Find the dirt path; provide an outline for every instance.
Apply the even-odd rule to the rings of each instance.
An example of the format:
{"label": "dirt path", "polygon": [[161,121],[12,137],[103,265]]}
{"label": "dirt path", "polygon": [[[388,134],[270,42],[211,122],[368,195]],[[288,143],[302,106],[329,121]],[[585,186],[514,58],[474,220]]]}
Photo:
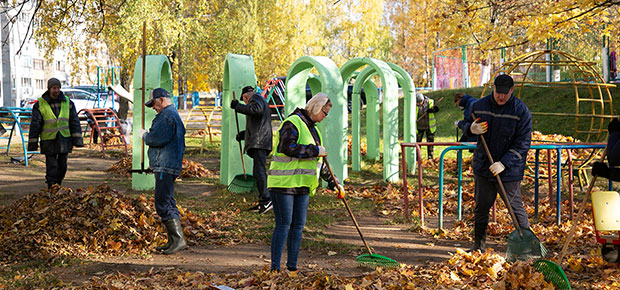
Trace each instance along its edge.
{"label": "dirt path", "polygon": [[[269,244],[264,243],[231,245],[227,246],[194,246],[175,255],[167,256],[155,254],[148,258],[128,257],[113,257],[102,260],[93,260],[67,268],[58,267],[54,270],[62,281],[79,283],[93,276],[120,272],[143,271],[172,267],[188,270],[218,273],[231,273],[239,271],[250,271],[269,266],[270,256]],[[436,240],[407,230],[404,225],[386,225],[386,219],[372,216],[357,216],[358,221],[367,240],[376,253],[392,258],[401,263],[421,265],[431,261],[442,261],[450,257],[457,247],[468,248],[471,242],[447,241]],[[328,271],[350,277],[362,275],[367,269],[358,267],[354,257],[366,251],[352,222],[347,219],[326,229],[327,242],[339,242],[359,246],[359,252],[351,255],[336,254],[325,251],[302,249],[299,258],[299,269],[304,270],[322,268]],[[8,157],[0,157],[0,204],[7,205],[24,196],[45,187],[44,179],[45,165],[43,156],[37,155],[32,158],[29,167],[10,163]],[[77,151],[69,157],[69,169],[64,185],[73,188],[92,186],[107,182],[115,189],[122,193],[130,190],[130,182],[103,172],[119,159],[101,156],[90,151]],[[187,179],[177,181],[177,193],[189,196],[196,195],[209,196],[215,186]],[[286,260],[286,252],[283,258],[283,265]]]}

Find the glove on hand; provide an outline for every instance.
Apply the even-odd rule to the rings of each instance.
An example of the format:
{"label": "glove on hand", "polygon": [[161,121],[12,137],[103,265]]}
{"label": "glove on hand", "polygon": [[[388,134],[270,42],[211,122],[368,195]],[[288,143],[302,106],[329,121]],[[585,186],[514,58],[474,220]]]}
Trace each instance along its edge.
{"label": "glove on hand", "polygon": [[470,127],[471,134],[472,133],[476,135],[480,135],[486,133],[488,130],[488,124],[486,121],[482,122],[478,122],[481,120],[479,118],[475,120]]}
{"label": "glove on hand", "polygon": [[498,161],[496,162],[495,162],[489,166],[489,169],[494,176],[496,176],[505,170],[505,166],[499,161]]}
{"label": "glove on hand", "polygon": [[607,178],[609,177],[609,173],[610,171],[606,163],[602,162],[594,162],[592,165],[592,175],[594,176],[598,176]]}
{"label": "glove on hand", "polygon": [[38,142],[34,141],[35,142],[28,142],[28,145],[27,150],[30,151],[37,151],[38,149]]}
{"label": "glove on hand", "polygon": [[461,120],[456,120],[454,123],[454,125],[457,129],[459,126],[458,125],[460,121]]}
{"label": "glove on hand", "polygon": [[335,189],[335,190],[337,194],[337,198],[340,199],[344,199],[345,195],[345,192],[344,187],[340,184],[338,184]]}
{"label": "glove on hand", "polygon": [[142,139],[143,139],[145,134],[149,132],[148,131],[144,129],[140,129],[138,133],[138,136]]}
{"label": "glove on hand", "polygon": [[245,140],[245,130],[240,132],[236,135],[236,141],[241,142],[239,141]]}
{"label": "glove on hand", "polygon": [[237,108],[236,107],[239,103],[239,101],[235,99],[231,101],[230,107],[233,109]]}
{"label": "glove on hand", "polygon": [[613,118],[608,125],[608,130],[609,132],[613,132],[620,131],[620,120],[617,119],[619,118]]}
{"label": "glove on hand", "polygon": [[327,153],[325,147],[321,146],[317,146],[319,151],[318,156],[319,157],[326,157],[327,155]]}

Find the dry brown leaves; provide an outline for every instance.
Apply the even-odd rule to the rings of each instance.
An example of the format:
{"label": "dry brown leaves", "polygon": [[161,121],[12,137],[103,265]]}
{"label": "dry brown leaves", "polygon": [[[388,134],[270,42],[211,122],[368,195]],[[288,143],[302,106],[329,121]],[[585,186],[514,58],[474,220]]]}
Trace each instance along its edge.
{"label": "dry brown leaves", "polygon": [[[366,156],[367,154],[367,147],[366,143],[362,142],[360,142],[360,149],[361,155]],[[352,137],[350,136],[349,135],[347,140],[348,146],[348,155],[351,156],[352,152]]]}
{"label": "dry brown leaves", "polygon": [[[68,188],[58,187],[29,195],[0,210],[0,260],[6,262],[53,258],[59,256],[74,256],[78,257],[127,254],[142,255],[150,253],[156,246],[165,243],[164,227],[156,216],[153,199],[149,200],[143,196],[136,198],[126,197],[104,185],[96,188],[80,189],[74,191]],[[217,221],[204,219],[180,207],[185,236],[189,244],[196,244],[200,241],[219,238],[220,234],[213,227]]]}
{"label": "dry brown leaves", "polygon": [[[216,175],[213,171],[206,168],[201,164],[184,158],[182,163],[182,167],[181,172],[179,178],[192,178],[213,177]],[[125,157],[115,163],[109,168],[104,171],[118,174],[123,176],[130,177],[131,175],[130,170],[131,172],[132,164],[131,157]]]}
{"label": "dry brown leaves", "polygon": [[214,289],[214,285],[222,285],[237,289],[343,289],[347,290],[360,289],[498,289],[553,289],[548,282],[544,281],[542,275],[532,270],[530,265],[519,262],[514,264],[506,263],[502,257],[490,250],[485,253],[474,252],[470,254],[459,250],[448,260],[423,266],[404,266],[398,269],[379,269],[360,277],[348,278],[328,273],[323,270],[295,272],[284,271],[280,272],[271,272],[267,268],[249,273],[222,274],[218,275],[199,272],[186,272],[176,269],[167,271],[162,270],[145,273],[115,274],[93,278],[75,289],[108,289],[112,286],[118,289],[151,289],[155,288],[178,289]]}

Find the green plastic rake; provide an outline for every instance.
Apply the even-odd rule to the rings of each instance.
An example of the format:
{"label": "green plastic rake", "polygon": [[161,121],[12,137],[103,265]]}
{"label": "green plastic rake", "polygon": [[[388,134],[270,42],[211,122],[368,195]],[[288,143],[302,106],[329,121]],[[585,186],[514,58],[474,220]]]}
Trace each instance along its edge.
{"label": "green plastic rake", "polygon": [[[380,255],[374,254],[366,241],[354,216],[344,196],[341,197],[341,198],[356,228],[369,254],[363,254],[357,257],[356,260],[360,266],[374,268],[378,267],[389,268],[399,268],[400,264],[394,260],[390,258]],[[324,162],[328,169],[334,181],[338,183],[338,179],[335,176],[326,158],[323,158]]]}

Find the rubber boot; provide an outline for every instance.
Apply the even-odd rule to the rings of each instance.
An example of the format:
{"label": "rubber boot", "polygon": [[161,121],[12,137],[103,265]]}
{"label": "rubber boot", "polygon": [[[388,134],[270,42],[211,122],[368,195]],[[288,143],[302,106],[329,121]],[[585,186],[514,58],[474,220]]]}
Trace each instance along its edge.
{"label": "rubber boot", "polygon": [[179,218],[168,220],[164,222],[169,234],[168,239],[173,241],[169,248],[163,251],[163,254],[171,254],[183,249],[187,246],[186,242],[184,238],[181,222]]}
{"label": "rubber boot", "polygon": [[[172,245],[172,241],[170,229],[167,225],[166,227],[167,237],[167,241],[164,245],[156,247],[156,251],[162,251],[166,250]],[[165,226],[165,223],[164,224]]]}
{"label": "rubber boot", "polygon": [[476,223],[474,226],[474,246],[467,252],[472,252],[478,250],[482,252],[486,252],[486,238],[487,224],[481,223]]}

